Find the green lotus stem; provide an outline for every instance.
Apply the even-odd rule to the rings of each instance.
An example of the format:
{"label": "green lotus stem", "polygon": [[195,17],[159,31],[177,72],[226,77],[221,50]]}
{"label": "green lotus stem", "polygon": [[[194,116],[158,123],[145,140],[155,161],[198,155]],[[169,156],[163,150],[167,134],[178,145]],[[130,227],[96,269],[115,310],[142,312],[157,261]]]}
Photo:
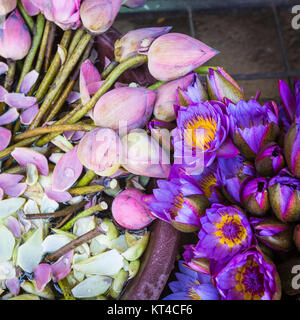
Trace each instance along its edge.
{"label": "green lotus stem", "polygon": [[8,169],[8,170],[3,171],[3,173],[12,174],[20,174],[25,172],[26,170],[27,169],[23,167],[18,165]]}
{"label": "green lotus stem", "polygon": [[55,23],[51,22],[50,21],[50,26],[49,35],[47,41],[45,56],[44,71],[47,72],[49,68],[51,57],[51,55],[55,38],[56,28],[56,27]]}
{"label": "green lotus stem", "polygon": [[13,137],[15,136],[20,129],[21,125],[20,118],[18,119],[17,120],[14,126],[13,131]]}
{"label": "green lotus stem", "polygon": [[32,34],[34,30],[34,21],[32,17],[28,15],[28,14],[25,9],[21,1],[22,0],[19,0],[17,5],[18,9],[20,12],[27,25],[31,32]]}
{"label": "green lotus stem", "polygon": [[96,175],[94,171],[92,170],[88,170],[85,174],[79,181],[77,184],[77,187],[84,187],[88,185],[93,179]]}
{"label": "green lotus stem", "polygon": [[60,280],[57,282],[64,296],[64,300],[76,300],[72,293],[69,283],[67,279],[68,278],[63,278],[65,279]]}
{"label": "green lotus stem", "polygon": [[16,147],[22,147],[27,146],[34,142],[38,138],[35,137],[31,138],[25,139],[7,148],[0,152],[0,159],[4,158],[10,155]]}
{"label": "green lotus stem", "polygon": [[52,87],[48,93],[42,105],[41,106],[37,115],[29,127],[29,129],[33,129],[39,125],[43,117],[50,107],[58,92],[59,92],[77,63],[80,57],[90,41],[92,37],[90,34],[85,34],[80,41],[72,54],[70,58],[65,64],[60,75],[54,83]]}
{"label": "green lotus stem", "polygon": [[209,66],[201,66],[193,70],[195,73],[202,74],[209,74],[209,69],[218,70],[218,68],[217,67]]}
{"label": "green lotus stem", "polygon": [[20,92],[20,90],[21,84],[24,78],[31,69],[33,62],[40,45],[43,34],[45,23],[45,19],[43,15],[39,14],[37,18],[37,22],[34,31],[34,35],[31,47],[29,53],[27,54],[19,80],[17,87],[16,92]]}
{"label": "green lotus stem", "polygon": [[115,61],[113,61],[105,68],[101,74],[101,79],[104,80],[108,77],[108,76],[119,64],[119,62],[118,62],[114,60]]}
{"label": "green lotus stem", "polygon": [[[54,57],[48,71],[40,85],[37,91],[35,96],[37,99],[37,101],[41,101],[44,97],[48,89],[54,78],[58,72],[61,65],[61,59],[58,53],[59,52],[57,52]],[[71,30],[66,30],[63,35],[60,45],[65,48],[67,48],[71,38],[72,32]]]}
{"label": "green lotus stem", "polygon": [[42,39],[39,53],[36,64],[35,70],[39,73],[41,72],[43,63],[45,58],[45,53],[47,45],[49,33],[50,31],[50,25],[51,25],[50,21],[47,20],[45,26]]}
{"label": "green lotus stem", "polygon": [[15,137],[15,141],[17,141],[32,137],[34,137],[52,132],[56,132],[75,131],[83,131],[87,132],[95,129],[97,126],[87,124],[83,123],[74,124],[56,125],[36,128],[31,130],[26,131],[16,136]]}
{"label": "green lotus stem", "polygon": [[[99,89],[89,101],[85,105],[81,107],[71,116],[65,122],[69,124],[75,123],[80,120],[83,116],[95,106],[100,97],[104,95],[111,87],[120,76],[120,75],[133,66],[138,65],[142,63],[147,63],[148,59],[146,55],[135,55],[117,66],[111,73],[107,78]],[[58,135],[58,133],[54,133],[45,136],[36,143],[36,146],[42,146],[50,141]]]}
{"label": "green lotus stem", "polygon": [[68,190],[69,193],[74,196],[83,195],[91,194],[94,193],[104,191],[102,190],[107,189],[103,186],[99,185],[93,185],[91,186],[75,187]]}
{"label": "green lotus stem", "polygon": [[148,89],[152,90],[156,90],[157,89],[166,83],[168,82],[163,81],[159,81],[155,83],[148,87]]}
{"label": "green lotus stem", "polygon": [[[4,84],[4,88],[8,91],[10,91],[12,87],[14,81],[16,69],[16,62],[10,59],[7,59],[8,71],[5,78]],[[0,116],[5,110],[5,102],[1,102],[0,105]]]}
{"label": "green lotus stem", "polygon": [[101,204],[98,204],[83,211],[78,214],[73,218],[67,222],[64,226],[60,228],[60,230],[65,231],[67,231],[71,229],[77,220],[81,219],[82,218],[87,217],[93,214],[98,211],[103,211]]}
{"label": "green lotus stem", "polygon": [[84,33],[84,29],[82,28],[81,28],[77,30],[71,42],[68,53],[66,60],[67,62],[71,56],[71,55],[75,49],[82,37]]}

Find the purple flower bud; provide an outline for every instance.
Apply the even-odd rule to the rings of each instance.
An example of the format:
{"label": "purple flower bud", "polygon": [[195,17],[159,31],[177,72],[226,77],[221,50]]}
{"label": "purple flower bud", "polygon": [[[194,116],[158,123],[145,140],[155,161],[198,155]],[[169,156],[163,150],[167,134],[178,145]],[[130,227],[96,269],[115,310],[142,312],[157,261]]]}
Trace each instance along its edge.
{"label": "purple flower bud", "polygon": [[290,170],[296,177],[300,178],[300,125],[299,123],[295,123],[295,124],[291,126],[285,137],[284,144],[284,153],[288,166]]}
{"label": "purple flower bud", "polygon": [[112,25],[120,9],[121,4],[122,0],[85,0],[82,4],[80,8],[80,16],[84,27],[94,34],[99,34],[103,33],[109,29]]}
{"label": "purple flower bud", "polygon": [[146,0],[123,0],[122,5],[130,8],[137,8],[142,6],[148,1]]}
{"label": "purple flower bud", "polygon": [[147,195],[139,190],[133,188],[129,188],[121,192],[117,196],[113,201],[112,206],[112,213],[114,218],[119,225],[127,229],[134,230],[142,229],[151,223],[155,218],[151,213],[147,205],[143,200],[143,197]]}
{"label": "purple flower bud", "polygon": [[261,216],[265,215],[269,208],[270,207],[268,195],[268,181],[264,178],[254,178],[244,184],[242,192],[242,202],[247,210],[252,214],[256,216]]}
{"label": "purple flower bud", "polygon": [[260,151],[255,160],[255,167],[258,173],[262,176],[268,177],[276,175],[280,170],[284,168],[285,164],[284,156],[283,155],[283,151],[277,144],[273,143],[270,143],[267,145]]}
{"label": "purple flower bud", "polygon": [[300,221],[300,180],[287,175],[281,175],[281,174],[269,180],[269,187],[268,187],[270,203],[273,211],[279,220],[286,222],[295,222]]}
{"label": "purple flower bud", "polygon": [[118,135],[112,129],[106,128],[100,128],[91,131],[85,134],[85,136],[81,139],[79,145],[78,143],[77,155],[80,161],[85,167],[94,171],[99,175],[103,176],[107,176],[111,175],[116,172],[119,168],[120,164],[121,151],[120,142]]}
{"label": "purple flower bud", "polygon": [[215,56],[218,52],[196,39],[184,34],[176,33],[171,33],[160,36],[152,44],[148,52],[148,67],[152,76],[161,81],[169,81],[184,76],[210,59]]}
{"label": "purple flower bud", "polygon": [[235,103],[245,98],[242,90],[236,82],[232,79],[230,75],[225,72],[221,67],[218,67],[218,70],[209,69],[209,74],[207,77],[207,87],[209,96],[211,100],[218,100],[224,103],[224,97]]}
{"label": "purple flower bud", "polygon": [[27,54],[31,46],[31,38],[30,33],[25,23],[18,10],[16,8],[0,26],[0,55],[6,59],[19,60],[23,59]]}
{"label": "purple flower bud", "polygon": [[165,84],[158,88],[157,93],[157,98],[155,102],[154,109],[154,116],[159,120],[170,122],[175,120],[176,118],[174,107],[176,104],[177,89],[180,88],[186,90],[189,85],[191,84],[194,79],[194,74],[190,74],[182,78],[171,81]]}
{"label": "purple flower bud", "polygon": [[145,132],[141,130],[135,129],[121,139],[123,152],[122,157],[122,166],[128,171],[134,174],[146,176],[150,177],[163,178],[167,178],[169,174],[171,168],[169,154],[165,150],[161,148],[157,141],[153,138],[149,136]]}
{"label": "purple flower bud", "polygon": [[0,0],[0,16],[4,16],[9,13],[16,8],[17,2],[17,0]]}
{"label": "purple flower bud", "polygon": [[289,225],[280,221],[275,218],[255,218],[251,217],[250,222],[254,229],[254,233],[256,237],[263,243],[274,250],[288,251],[293,248],[293,236],[292,227]]}
{"label": "purple flower bud", "polygon": [[121,39],[116,40],[115,45],[115,59],[121,63],[130,57],[139,53],[147,52],[152,42],[158,37],[169,32],[173,27],[153,27],[151,28],[146,28],[138,29],[130,31],[124,35]]}
{"label": "purple flower bud", "polygon": [[145,88],[125,87],[114,89],[103,95],[98,101],[93,111],[93,116],[96,126],[105,127],[120,131],[125,130],[131,131],[130,130],[138,128],[143,128],[149,120],[152,114],[156,95],[154,91]]}
{"label": "purple flower bud", "polygon": [[210,274],[209,259],[205,258],[198,257],[197,254],[197,250],[195,249],[195,245],[186,245],[184,246],[185,252],[182,254],[186,265],[193,270],[204,274]]}

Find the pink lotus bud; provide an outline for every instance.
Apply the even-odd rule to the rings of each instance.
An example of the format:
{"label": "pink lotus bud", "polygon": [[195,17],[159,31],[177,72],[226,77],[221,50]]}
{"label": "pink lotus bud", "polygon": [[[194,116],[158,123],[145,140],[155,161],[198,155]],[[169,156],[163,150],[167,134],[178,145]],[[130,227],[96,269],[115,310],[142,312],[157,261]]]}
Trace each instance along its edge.
{"label": "pink lotus bud", "polygon": [[25,23],[18,10],[16,8],[9,16],[0,26],[0,35],[1,33],[0,42],[0,55],[6,59],[19,60],[23,59],[27,54],[31,46],[31,38],[30,33]]}
{"label": "pink lotus bud", "polygon": [[127,87],[121,87],[123,88],[113,89],[101,97],[94,108],[93,115],[95,123],[97,126],[110,128],[114,130],[120,130],[127,128],[128,131],[137,128],[143,128],[149,120],[152,114],[156,95],[154,91],[143,88]]}
{"label": "pink lotus bud", "polygon": [[0,151],[4,150],[9,144],[11,139],[11,131],[5,128],[1,127],[0,128],[0,137],[1,135],[0,144]]}
{"label": "pink lotus bud", "polygon": [[122,191],[114,200],[112,204],[112,213],[114,218],[119,225],[127,229],[135,230],[144,228],[152,222],[155,218],[151,213],[146,203],[142,200],[145,195],[142,191],[132,188],[129,189]]}
{"label": "pink lotus bud", "polygon": [[77,146],[62,156],[55,167],[53,173],[53,180],[52,187],[53,191],[57,191],[61,192],[66,190],[70,188],[74,184],[81,174],[83,167],[77,156]]}
{"label": "pink lotus bud", "polygon": [[12,157],[22,166],[26,168],[29,163],[36,165],[37,168],[40,174],[47,176],[49,172],[48,163],[47,158],[42,154],[30,148],[22,147],[18,147],[20,148],[15,148],[13,152],[11,153]]}
{"label": "pink lotus bud", "polygon": [[148,54],[148,67],[152,76],[161,81],[169,81],[184,76],[210,59],[215,56],[218,52],[200,41],[184,34],[176,33],[169,33],[161,36],[154,41],[150,47]]}
{"label": "pink lotus bud", "polygon": [[152,177],[161,178],[167,178],[169,174],[171,166],[170,165],[170,160],[169,156],[165,150],[161,148],[157,141],[153,138],[147,135],[145,131],[139,130],[138,129],[132,131],[127,135],[123,137],[121,141],[122,143],[123,156],[122,157],[122,166],[128,171],[134,174]]}
{"label": "pink lotus bud", "polygon": [[40,11],[39,7],[35,5],[36,0],[21,0],[25,10],[26,10],[26,11],[30,16],[34,16],[38,14]]}
{"label": "pink lotus bud", "polygon": [[194,76],[192,73],[184,77],[167,83],[158,88],[157,93],[157,98],[155,102],[154,111],[154,116],[159,120],[170,122],[175,120],[176,118],[174,109],[174,105],[176,105],[177,89],[180,88],[186,90],[188,86],[193,82]]}
{"label": "pink lotus bud", "polygon": [[81,6],[80,11],[80,16],[83,24],[85,28],[89,30],[91,33],[98,34],[104,33],[106,31],[111,27],[120,9],[121,4],[122,0],[85,0]]}
{"label": "pink lotus bud", "polygon": [[124,35],[121,39],[118,39],[115,43],[115,59],[121,63],[130,57],[139,53],[147,52],[152,42],[158,37],[169,32],[172,27],[155,27],[151,28],[144,28],[130,31]]}
{"label": "pink lotus bud", "polygon": [[4,16],[9,13],[16,8],[17,2],[17,0],[0,0],[0,16]]}
{"label": "pink lotus bud", "polygon": [[135,8],[143,6],[147,1],[148,0],[123,0],[122,5],[130,8]]}
{"label": "pink lotus bud", "polygon": [[78,145],[77,154],[80,161],[85,167],[94,171],[99,175],[104,176],[109,176],[116,172],[119,169],[121,152],[120,140],[117,134],[112,129],[106,128],[100,128],[89,132],[83,137]]}

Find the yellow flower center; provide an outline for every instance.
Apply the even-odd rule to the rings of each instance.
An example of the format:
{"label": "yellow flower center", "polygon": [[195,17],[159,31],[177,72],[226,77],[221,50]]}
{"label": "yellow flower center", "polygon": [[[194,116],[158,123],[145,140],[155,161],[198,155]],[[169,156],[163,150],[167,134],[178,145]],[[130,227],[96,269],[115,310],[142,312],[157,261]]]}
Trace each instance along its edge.
{"label": "yellow flower center", "polygon": [[207,118],[202,115],[198,115],[184,124],[184,137],[186,142],[193,148],[198,148],[203,151],[209,149],[211,145],[211,142],[215,140],[216,133],[217,129],[217,124],[215,120],[211,117],[207,117]]}
{"label": "yellow flower center", "polygon": [[[202,300],[200,296],[196,293],[192,287],[192,285],[188,290],[189,294],[188,292],[188,298],[191,300]],[[196,286],[200,284],[198,280],[196,280],[196,281],[193,285],[193,286],[195,285]]]}
{"label": "yellow flower center", "polygon": [[175,217],[176,217],[178,212],[182,207],[182,205],[184,201],[184,197],[183,193],[180,192],[174,199],[173,206],[173,208],[170,208],[170,211],[174,218]]}
{"label": "yellow flower center", "polygon": [[203,177],[199,182],[199,184],[203,192],[207,198],[210,198],[212,193],[212,187],[214,187],[215,186],[217,181],[216,177],[213,173]]}

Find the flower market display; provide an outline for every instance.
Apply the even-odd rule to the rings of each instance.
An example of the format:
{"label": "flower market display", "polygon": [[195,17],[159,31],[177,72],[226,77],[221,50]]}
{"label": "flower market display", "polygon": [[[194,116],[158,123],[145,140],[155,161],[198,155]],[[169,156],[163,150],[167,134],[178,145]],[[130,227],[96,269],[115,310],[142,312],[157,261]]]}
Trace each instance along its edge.
{"label": "flower market display", "polygon": [[243,89],[222,67],[203,65],[220,52],[202,42],[187,35],[173,32],[171,26],[141,28],[120,35],[112,26],[122,5],[133,9],[145,5],[146,0],[0,0],[0,111],[0,300],[79,300],[83,299],[104,300],[120,299],[132,281],[140,276],[146,253],[153,248],[149,245],[155,236],[152,227],[158,221],[181,233],[195,233],[198,238],[197,242],[177,248],[181,255],[175,265],[175,281],[169,280],[170,294],[161,297],[165,300],[266,300],[299,299],[300,288],[292,284],[291,269],[300,262],[300,80],[295,78],[292,89],[283,79],[278,84],[281,101],[261,103],[258,92],[254,99],[246,100]]}

